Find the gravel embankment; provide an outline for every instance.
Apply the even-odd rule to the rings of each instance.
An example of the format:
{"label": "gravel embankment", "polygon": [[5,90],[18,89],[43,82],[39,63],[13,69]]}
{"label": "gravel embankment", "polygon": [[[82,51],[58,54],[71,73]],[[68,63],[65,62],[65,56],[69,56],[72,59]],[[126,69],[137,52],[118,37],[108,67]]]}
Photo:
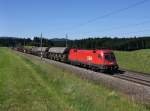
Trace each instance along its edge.
{"label": "gravel embankment", "polygon": [[[132,82],[128,81],[113,77],[112,76],[97,72],[96,72],[82,68],[75,66],[74,66],[67,64],[55,61],[54,61],[47,59],[44,58],[43,61],[44,62],[52,64],[60,68],[65,69],[66,69],[72,72],[81,78],[84,79],[91,81],[97,84],[101,84],[106,86],[107,87],[111,88],[117,91],[123,92],[123,93],[128,95],[131,99],[136,100],[143,103],[150,103],[150,87],[142,85]],[[40,57],[35,56],[27,54],[19,53],[21,52],[15,52],[26,57],[30,59],[36,59],[40,60]]]}

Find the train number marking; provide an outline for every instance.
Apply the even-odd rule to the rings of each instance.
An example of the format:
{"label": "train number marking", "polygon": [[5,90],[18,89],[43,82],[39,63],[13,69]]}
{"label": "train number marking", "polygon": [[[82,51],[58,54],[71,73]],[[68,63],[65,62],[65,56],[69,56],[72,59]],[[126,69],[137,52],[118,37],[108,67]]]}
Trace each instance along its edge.
{"label": "train number marking", "polygon": [[87,56],[87,60],[90,61],[92,61],[93,57],[92,59],[92,56]]}

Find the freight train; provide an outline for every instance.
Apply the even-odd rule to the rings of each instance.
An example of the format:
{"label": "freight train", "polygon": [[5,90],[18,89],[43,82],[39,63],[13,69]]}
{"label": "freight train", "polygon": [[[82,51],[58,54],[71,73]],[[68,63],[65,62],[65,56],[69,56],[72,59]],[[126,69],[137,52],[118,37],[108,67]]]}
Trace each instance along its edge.
{"label": "freight train", "polygon": [[114,54],[113,51],[112,51],[108,49],[87,50],[73,48],[61,47],[35,47],[28,49],[30,48],[25,48],[21,47],[23,48],[14,48],[17,50],[25,53],[32,54],[38,56],[42,56],[42,57],[57,61],[69,63],[73,65],[79,65],[77,66],[88,68],[93,70],[106,71],[117,71],[118,69],[119,68]]}

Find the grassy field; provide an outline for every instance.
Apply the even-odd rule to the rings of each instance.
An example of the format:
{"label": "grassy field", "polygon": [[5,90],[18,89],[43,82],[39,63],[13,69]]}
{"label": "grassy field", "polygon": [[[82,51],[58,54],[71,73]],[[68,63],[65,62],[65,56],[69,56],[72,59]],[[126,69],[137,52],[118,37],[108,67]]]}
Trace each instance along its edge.
{"label": "grassy field", "polygon": [[142,72],[149,73],[150,75],[150,49],[142,49],[144,50],[140,50],[128,52],[119,51],[115,51],[115,53],[118,63],[120,67],[125,68],[131,70]]}
{"label": "grassy field", "polygon": [[102,86],[98,86],[88,82],[89,81],[84,81],[78,78],[72,74],[68,71],[62,70],[55,67],[51,65],[41,62],[37,60],[29,60],[18,55],[13,52],[9,49],[4,48],[0,48],[0,111],[149,111],[143,105],[136,104],[132,101],[130,101],[126,98],[117,93]]}

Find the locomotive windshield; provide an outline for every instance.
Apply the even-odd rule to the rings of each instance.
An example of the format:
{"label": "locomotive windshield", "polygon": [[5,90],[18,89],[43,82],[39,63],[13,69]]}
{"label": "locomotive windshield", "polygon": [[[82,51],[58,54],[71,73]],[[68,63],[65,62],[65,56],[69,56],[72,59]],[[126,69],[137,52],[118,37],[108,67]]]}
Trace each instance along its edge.
{"label": "locomotive windshield", "polygon": [[115,60],[115,56],[114,53],[105,53],[104,56],[105,54],[105,59],[109,61],[114,61]]}

